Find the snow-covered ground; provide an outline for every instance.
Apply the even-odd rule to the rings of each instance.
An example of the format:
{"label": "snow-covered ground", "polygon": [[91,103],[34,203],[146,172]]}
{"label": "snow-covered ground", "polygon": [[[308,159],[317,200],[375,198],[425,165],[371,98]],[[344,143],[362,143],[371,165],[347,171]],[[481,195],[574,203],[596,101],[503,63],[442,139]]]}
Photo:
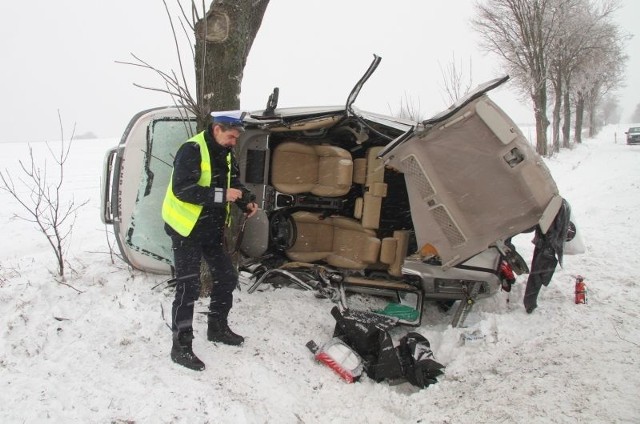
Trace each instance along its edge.
{"label": "snow-covered ground", "polygon": [[[550,285],[542,289],[537,310],[528,316],[521,303],[527,276],[520,276],[512,291],[479,302],[467,321],[468,329],[450,328],[450,316],[430,310],[418,331],[430,340],[436,359],[447,367],[438,383],[420,391],[407,384],[392,386],[364,377],[356,384],[347,384],[327,368],[316,363],[304,344],[311,339],[322,343],[331,337],[335,322],[329,312],[333,304],[296,289],[269,290],[248,294],[246,281],[238,293],[230,320],[233,328],[247,339],[242,348],[207,343],[205,316],[196,315],[194,349],[207,366],[204,372],[193,372],[170,362],[171,333],[165,322],[172,298],[172,291],[150,288],[165,278],[134,271],[109,255],[106,231],[99,218],[99,183],[104,153],[116,140],[75,140],[66,170],[66,193],[72,193],[76,202],[90,200],[78,216],[68,254],[67,285],[56,282],[54,257],[43,236],[30,223],[10,218],[15,212],[22,213],[14,199],[0,191],[2,237],[0,247],[0,423],[62,422],[67,423],[460,423],[585,423],[640,423],[640,298],[638,287],[640,232],[640,146],[626,146],[622,127],[607,127],[598,137],[546,161],[564,195],[570,202],[588,250],[584,255],[565,256],[564,268],[558,269]],[[28,160],[28,145],[3,143],[0,168],[19,178],[18,159]],[[588,304],[575,305],[573,295],[575,274],[586,276]],[[515,237],[519,252],[529,261],[532,252],[531,233]],[[461,345],[461,334],[478,329],[486,336],[484,341]],[[33,144],[36,157],[47,157],[45,144]],[[394,338],[409,329],[398,328]],[[197,309],[207,309],[204,300]]]}

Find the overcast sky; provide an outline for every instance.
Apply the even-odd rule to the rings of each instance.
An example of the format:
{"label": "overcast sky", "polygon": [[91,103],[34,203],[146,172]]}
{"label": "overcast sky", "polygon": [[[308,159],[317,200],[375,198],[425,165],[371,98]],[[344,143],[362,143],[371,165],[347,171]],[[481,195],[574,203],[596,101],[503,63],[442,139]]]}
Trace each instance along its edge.
{"label": "overcast sky", "polygon": [[[474,1],[372,0],[271,0],[248,60],[242,85],[241,106],[244,110],[262,109],[273,87],[280,86],[280,106],[339,105],[344,103],[352,87],[369,65],[375,53],[382,57],[381,65],[363,89],[356,103],[361,109],[394,115],[403,99],[409,101],[427,117],[449,106],[443,95],[440,67],[450,62],[453,55],[466,66],[471,60],[474,85],[503,74],[496,58],[481,52],[478,47],[478,36],[470,28]],[[59,110],[67,139],[75,124],[77,135],[91,132],[102,138],[120,137],[131,117],[140,110],[171,103],[169,96],[134,87],[133,83],[157,87],[162,83],[152,72],[116,63],[131,60],[131,52],[163,70],[178,69],[175,50],[162,0],[47,0],[3,0],[0,4],[0,94],[0,141],[36,141],[60,138]],[[624,121],[640,101],[640,38],[638,34],[640,3],[636,0],[623,0],[623,8],[617,15],[622,30],[635,36],[627,45],[628,62],[626,87],[619,91]],[[528,101],[519,99],[509,88],[501,88],[491,96],[521,124],[534,121]],[[184,42],[183,54],[191,54]],[[171,8],[176,0],[166,0]]]}

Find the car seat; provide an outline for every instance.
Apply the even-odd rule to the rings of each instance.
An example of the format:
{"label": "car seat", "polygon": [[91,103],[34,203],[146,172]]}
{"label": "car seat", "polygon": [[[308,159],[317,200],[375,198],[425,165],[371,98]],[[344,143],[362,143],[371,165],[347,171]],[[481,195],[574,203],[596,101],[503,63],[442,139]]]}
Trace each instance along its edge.
{"label": "car seat", "polygon": [[369,265],[377,262],[379,257],[381,242],[376,236],[374,231],[363,228],[359,222],[353,219],[339,216],[322,218],[322,214],[305,211],[299,211],[292,214],[297,230],[296,240],[291,248],[286,251],[286,255],[293,261],[306,262],[324,261],[332,266],[350,269],[364,269]]}
{"label": "car seat", "polygon": [[384,181],[384,165],[382,160],[376,157],[378,153],[383,147],[374,147],[368,149],[364,158],[359,158],[354,161],[354,174],[353,181],[354,183],[363,185],[363,197],[355,198],[354,217],[361,221],[363,227],[370,229],[378,229],[380,224],[382,199],[387,196],[387,185]]}
{"label": "car seat", "polygon": [[336,197],[346,195],[351,188],[353,169],[353,163],[351,155],[347,150],[336,146],[326,145],[313,145],[296,142],[288,141],[280,144],[274,149],[273,154],[271,182],[275,189],[286,194],[310,193],[317,196],[328,197]]}

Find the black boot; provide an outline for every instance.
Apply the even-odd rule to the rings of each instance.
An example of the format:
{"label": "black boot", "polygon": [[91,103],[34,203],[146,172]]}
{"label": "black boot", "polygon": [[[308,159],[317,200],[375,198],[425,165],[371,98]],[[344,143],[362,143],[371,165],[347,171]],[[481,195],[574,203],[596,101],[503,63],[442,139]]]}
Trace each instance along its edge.
{"label": "black boot", "polygon": [[173,344],[171,352],[171,359],[176,363],[192,370],[201,371],[205,369],[205,365],[193,352],[192,348],[193,332],[181,332],[179,333],[174,333],[173,338]]}
{"label": "black boot", "polygon": [[231,331],[226,320],[218,318],[210,317],[209,316],[207,336],[208,340],[214,342],[218,342],[229,345],[236,346],[241,345],[244,341],[243,337]]}

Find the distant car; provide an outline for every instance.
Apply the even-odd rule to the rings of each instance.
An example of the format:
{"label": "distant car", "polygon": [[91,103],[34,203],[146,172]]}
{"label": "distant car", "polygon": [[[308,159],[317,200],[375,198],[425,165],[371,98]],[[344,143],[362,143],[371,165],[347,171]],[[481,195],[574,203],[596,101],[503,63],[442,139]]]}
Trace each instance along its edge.
{"label": "distant car", "polygon": [[[460,301],[452,325],[460,325],[475,299],[493,295],[513,274],[503,271],[505,259],[512,263],[516,252],[508,248],[510,238],[537,225],[546,233],[563,203],[550,172],[513,121],[485,94],[506,81],[508,77],[487,82],[432,119],[418,122],[362,111],[352,105],[362,86],[381,60],[378,56],[354,88],[345,105],[330,107],[277,108],[277,89],[273,92],[265,110],[248,112],[243,118],[246,128],[236,146],[243,182],[255,195],[261,210],[245,223],[240,217],[233,222],[239,252],[244,256],[240,269],[249,269],[256,280],[249,292],[272,277],[287,279],[305,288],[339,286],[342,299],[345,290],[414,300],[421,316],[423,298],[438,301]],[[164,231],[160,210],[169,180],[175,151],[195,131],[195,119],[176,107],[144,110],[132,118],[119,145],[107,152],[102,183],[102,221],[113,226],[122,257],[135,268],[150,272],[170,274],[172,260],[171,241]],[[406,320],[419,325],[419,317]]]}
{"label": "distant car", "polygon": [[624,133],[627,135],[626,141],[627,139],[627,144],[631,145],[632,144],[640,144],[640,127],[630,127],[627,132]]}

